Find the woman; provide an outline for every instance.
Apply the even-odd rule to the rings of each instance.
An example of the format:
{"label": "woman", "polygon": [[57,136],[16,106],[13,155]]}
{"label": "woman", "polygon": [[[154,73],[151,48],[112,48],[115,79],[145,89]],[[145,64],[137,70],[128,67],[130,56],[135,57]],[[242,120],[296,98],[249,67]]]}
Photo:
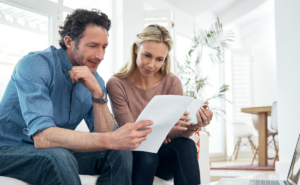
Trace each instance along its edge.
{"label": "woman", "polygon": [[[139,34],[137,34],[136,38],[131,48],[131,54],[129,59],[119,72],[112,77],[107,83],[107,88],[112,104],[116,120],[120,127],[129,122],[135,122],[138,116],[150,100],[156,95],[172,94],[175,95],[183,95],[183,91],[180,79],[170,72],[170,58],[169,53],[173,44],[172,39],[165,27],[157,25],[149,25]],[[163,179],[168,180],[174,178],[175,185],[189,185],[200,184],[200,176],[195,143],[189,137],[201,127],[209,124],[214,113],[207,109],[200,108],[197,114],[198,120],[198,125],[191,125],[185,120],[190,120],[187,111],[175,125],[169,133],[157,154],[137,151],[133,151],[133,173],[132,175],[133,185],[152,185],[155,175]]]}

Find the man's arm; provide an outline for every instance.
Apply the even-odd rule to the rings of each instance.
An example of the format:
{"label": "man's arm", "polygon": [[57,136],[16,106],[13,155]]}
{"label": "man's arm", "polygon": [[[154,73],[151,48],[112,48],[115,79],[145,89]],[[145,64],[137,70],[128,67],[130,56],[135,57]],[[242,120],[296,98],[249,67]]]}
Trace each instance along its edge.
{"label": "man's arm", "polygon": [[[110,132],[114,130],[114,121],[109,109],[108,108],[107,103],[101,104],[103,103],[97,103],[93,102],[94,121],[94,127],[96,132],[102,132],[102,133],[106,132]],[[92,94],[93,97],[98,99],[102,98],[103,94],[101,87],[97,91]]]}
{"label": "man's arm", "polygon": [[[69,71],[70,77],[73,83],[75,83],[79,81],[91,92],[93,97],[98,99],[102,98],[103,94],[102,88],[97,80],[91,72],[88,67],[84,66],[75,66]],[[99,103],[93,103],[93,110],[94,116],[93,120],[94,127],[96,132],[109,132],[113,131],[114,127],[114,121],[112,116],[108,108],[107,103],[103,104]]]}
{"label": "man's arm", "polygon": [[131,150],[137,148],[141,142],[146,140],[147,135],[151,132],[151,127],[141,131],[138,130],[154,123],[151,121],[142,121],[137,124],[133,123],[129,123],[121,128],[114,132],[100,133],[86,133],[67,129],[55,127],[51,127],[44,130],[34,135],[33,138],[36,149],[57,148],[65,148],[73,151],[80,152],[86,152],[106,150],[110,149],[117,150]]}

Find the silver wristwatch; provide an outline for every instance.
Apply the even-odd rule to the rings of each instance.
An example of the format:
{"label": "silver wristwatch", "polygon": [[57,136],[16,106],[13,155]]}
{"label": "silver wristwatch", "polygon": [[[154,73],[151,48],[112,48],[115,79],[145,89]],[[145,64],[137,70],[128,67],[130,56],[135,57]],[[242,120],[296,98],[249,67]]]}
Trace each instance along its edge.
{"label": "silver wristwatch", "polygon": [[92,97],[92,101],[96,103],[103,103],[101,104],[107,103],[107,96],[104,92],[102,98],[98,99],[100,98],[96,98]]}

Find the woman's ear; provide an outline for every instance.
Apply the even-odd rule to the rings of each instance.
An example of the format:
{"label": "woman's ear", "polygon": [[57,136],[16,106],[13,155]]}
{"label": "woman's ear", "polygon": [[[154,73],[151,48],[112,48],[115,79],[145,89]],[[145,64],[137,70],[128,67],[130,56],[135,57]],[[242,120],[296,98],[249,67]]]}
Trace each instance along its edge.
{"label": "woman's ear", "polygon": [[138,52],[138,48],[136,44],[135,44],[134,48],[135,46],[135,53],[137,56]]}

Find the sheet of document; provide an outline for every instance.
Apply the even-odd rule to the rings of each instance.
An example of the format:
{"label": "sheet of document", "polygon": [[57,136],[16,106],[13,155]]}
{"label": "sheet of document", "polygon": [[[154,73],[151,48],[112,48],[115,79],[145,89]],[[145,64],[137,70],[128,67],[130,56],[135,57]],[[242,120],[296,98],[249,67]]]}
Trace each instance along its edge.
{"label": "sheet of document", "polygon": [[142,151],[154,153],[157,153],[164,140],[169,132],[181,117],[187,109],[193,100],[193,98],[184,96],[174,95],[157,95],[150,101],[141,113],[137,119],[136,122],[147,120],[151,120],[155,123],[151,127],[152,131],[147,137],[146,141],[143,141],[139,147],[134,150],[138,151]]}

